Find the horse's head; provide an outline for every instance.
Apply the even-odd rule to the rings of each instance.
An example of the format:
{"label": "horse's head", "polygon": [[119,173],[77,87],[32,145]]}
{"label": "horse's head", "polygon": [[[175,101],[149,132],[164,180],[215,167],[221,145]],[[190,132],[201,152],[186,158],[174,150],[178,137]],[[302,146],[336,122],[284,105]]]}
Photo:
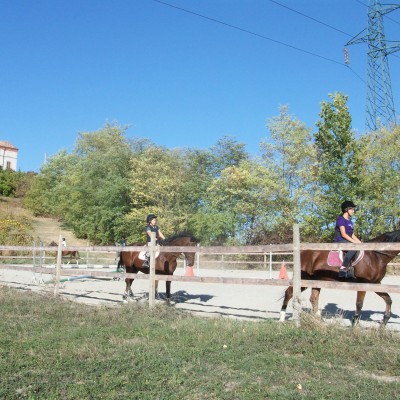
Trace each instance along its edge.
{"label": "horse's head", "polygon": [[[186,232],[181,232],[173,236],[164,240],[162,244],[165,246],[196,246],[200,241],[191,234],[192,233]],[[185,256],[188,266],[193,266],[195,261],[195,252],[186,252],[182,252]]]}

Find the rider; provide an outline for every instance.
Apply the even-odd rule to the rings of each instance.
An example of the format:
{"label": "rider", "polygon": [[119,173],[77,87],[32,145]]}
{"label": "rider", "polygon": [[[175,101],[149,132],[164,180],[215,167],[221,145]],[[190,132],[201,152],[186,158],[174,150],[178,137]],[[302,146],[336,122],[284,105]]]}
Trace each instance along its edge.
{"label": "rider", "polygon": [[[361,241],[354,233],[354,226],[351,219],[355,212],[356,205],[351,201],[344,201],[341,205],[342,214],[338,217],[336,221],[334,242],[339,243],[361,243]],[[342,265],[339,270],[339,277],[348,277],[348,268],[350,264],[352,259],[357,251],[355,250],[351,250],[346,252]]]}
{"label": "rider", "polygon": [[[147,244],[149,247],[151,240],[151,233],[155,231],[156,237],[156,244],[159,244],[160,239],[164,240],[165,238],[159,227],[156,224],[156,222],[157,216],[153,214],[149,214],[146,219],[147,225],[145,230],[146,232]],[[144,267],[149,267],[150,257],[150,253],[146,252],[145,256],[145,260],[143,264]]]}

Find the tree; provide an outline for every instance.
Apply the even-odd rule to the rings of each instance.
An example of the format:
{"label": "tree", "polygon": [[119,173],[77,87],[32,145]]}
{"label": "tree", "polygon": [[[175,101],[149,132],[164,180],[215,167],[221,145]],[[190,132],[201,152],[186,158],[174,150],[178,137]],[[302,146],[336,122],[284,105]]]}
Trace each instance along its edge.
{"label": "tree", "polygon": [[63,216],[64,202],[69,196],[69,188],[66,184],[66,179],[72,172],[78,160],[76,156],[68,154],[65,150],[62,150],[48,159],[47,163],[42,166],[39,174],[32,179],[31,185],[24,198],[24,205],[33,212],[34,215],[61,217]]}
{"label": "tree", "polygon": [[88,239],[94,243],[107,244],[118,242],[125,232],[121,231],[123,227],[124,215],[130,210],[130,161],[132,154],[130,146],[124,137],[126,128],[108,124],[98,131],[80,133],[74,150],[72,154],[62,151],[50,158],[49,162],[43,166],[40,173],[34,180],[26,198],[26,205],[37,215],[50,215],[58,217],[71,227],[77,237]]}
{"label": "tree", "polygon": [[317,123],[318,131],[315,135],[315,141],[317,152],[320,193],[320,198],[316,198],[316,206],[315,213],[319,216],[321,225],[321,235],[324,240],[331,240],[333,233],[332,225],[340,211],[340,204],[345,200],[353,200],[356,204],[360,196],[360,182],[359,177],[360,167],[358,154],[360,150],[359,144],[355,139],[351,127],[352,120],[347,105],[347,96],[340,93],[329,94],[332,102],[322,102],[321,106],[320,119]]}
{"label": "tree", "polygon": [[222,172],[220,177],[215,178],[208,190],[208,203],[214,211],[214,215],[223,216],[225,224],[221,226],[226,240],[232,243],[238,243],[245,244],[254,242],[254,237],[265,219],[270,217],[274,212],[276,203],[277,181],[272,170],[251,161],[242,161],[239,166],[232,166],[225,168]]}
{"label": "tree", "polygon": [[382,128],[365,136],[362,141],[364,150],[360,155],[360,163],[364,163],[359,173],[361,184],[363,191],[363,201],[357,213],[357,224],[362,229],[364,238],[373,237],[382,233],[382,232],[395,230],[400,228],[400,161],[399,157],[400,149],[400,127],[395,125],[392,129]]}
{"label": "tree", "polygon": [[187,180],[188,175],[180,150],[169,150],[162,147],[152,146],[141,151],[135,154],[131,161],[131,171],[130,180],[131,184],[130,199],[132,206],[131,212],[127,215],[125,223],[131,227],[131,231],[129,237],[130,240],[139,241],[144,241],[144,230],[146,215],[152,213],[157,215],[164,234],[169,235],[187,228],[187,213],[188,205],[185,203],[182,190]]}
{"label": "tree", "polygon": [[212,156],[211,171],[214,176],[219,176],[222,171],[226,168],[232,166],[238,166],[241,162],[249,159],[249,155],[245,149],[245,144],[238,142],[234,137],[230,136],[224,136],[223,138],[219,139],[215,145],[210,148],[210,153]]}
{"label": "tree", "polygon": [[315,149],[311,140],[311,130],[295,117],[289,114],[287,106],[282,106],[279,111],[279,115],[267,121],[267,127],[270,133],[270,141],[261,143],[263,163],[275,172],[277,181],[277,209],[274,222],[270,228],[275,235],[278,234],[285,241],[289,240],[292,236],[293,223],[302,222],[312,211],[312,204],[314,203],[316,167],[316,156]]}
{"label": "tree", "polygon": [[131,148],[125,138],[126,127],[107,124],[104,128],[96,132],[80,133],[76,145],[75,154],[79,160],[68,180],[71,190],[71,195],[64,215],[68,223],[72,226],[78,237],[86,238],[96,243],[107,244],[119,242],[124,233],[120,231],[125,214],[129,211],[131,206],[129,194],[131,190],[130,181],[130,162],[132,154]]}
{"label": "tree", "polygon": [[24,187],[29,186],[30,176],[26,173],[15,171],[8,169],[3,170],[0,166],[0,195],[8,197],[17,197],[20,195],[24,194]]}

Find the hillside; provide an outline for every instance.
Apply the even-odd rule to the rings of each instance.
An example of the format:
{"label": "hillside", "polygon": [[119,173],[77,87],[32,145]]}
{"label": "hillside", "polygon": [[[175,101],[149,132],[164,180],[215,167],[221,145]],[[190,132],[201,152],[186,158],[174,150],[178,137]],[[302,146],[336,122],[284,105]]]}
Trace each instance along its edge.
{"label": "hillside", "polygon": [[31,219],[34,231],[34,236],[40,238],[43,244],[48,244],[52,241],[58,242],[58,239],[60,235],[65,238],[68,246],[84,246],[89,245],[87,241],[76,238],[72,232],[64,227],[62,225],[58,220],[51,218],[36,217],[28,210],[23,207],[22,199],[18,198],[13,198],[0,196],[0,210],[12,214],[25,216]]}

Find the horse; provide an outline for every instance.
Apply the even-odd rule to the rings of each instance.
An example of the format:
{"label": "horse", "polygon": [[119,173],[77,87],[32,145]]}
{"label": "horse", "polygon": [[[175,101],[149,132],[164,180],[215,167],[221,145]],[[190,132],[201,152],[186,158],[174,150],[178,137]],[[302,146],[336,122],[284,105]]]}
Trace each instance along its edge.
{"label": "horse", "polygon": [[[71,264],[69,263],[74,259],[78,265],[78,259],[80,259],[79,251],[75,250],[62,250],[62,258],[69,258],[69,260],[67,264]],[[58,244],[55,242],[53,241],[48,245],[54,247],[58,247]]]}
{"label": "horse", "polygon": [[[384,251],[372,250],[374,251],[365,251],[364,256],[354,267],[354,272],[355,276],[352,281],[358,283],[369,283],[380,284],[386,273],[387,264],[396,257],[400,250]],[[301,266],[301,279],[307,280],[346,281],[346,278],[339,278],[339,267],[330,267],[327,262],[329,250],[304,250],[300,252]],[[368,243],[378,242],[400,242],[400,230],[396,230],[391,232],[387,232],[379,236],[368,241]],[[360,320],[363,304],[366,293],[365,291],[357,291],[356,308],[352,321],[352,326],[357,325]],[[385,326],[390,319],[392,300],[389,294],[385,292],[375,292],[385,301],[386,307],[381,326]],[[284,322],[288,303],[293,296],[293,288],[291,285],[285,292],[280,314],[280,321]],[[312,288],[310,300],[313,313],[319,315],[318,302],[321,288]],[[302,286],[301,291],[307,288]]]}
{"label": "horse", "polygon": [[[195,259],[195,252],[161,252],[155,261],[156,274],[169,275],[173,275],[173,274],[177,267],[177,258],[182,254],[184,255],[188,266],[193,266]],[[120,252],[117,271],[118,270],[125,266],[126,273],[134,273],[141,272],[149,275],[150,270],[149,267],[143,267],[144,260],[142,260],[139,256],[141,252],[137,251],[124,251],[126,250]],[[199,241],[191,234],[187,232],[181,232],[162,241],[162,246],[195,246]],[[130,278],[125,278],[126,288],[123,297],[123,301],[134,298],[134,297],[131,287],[134,279]],[[166,281],[166,296],[167,302],[170,302],[171,294],[171,281]],[[129,245],[139,245],[138,243]],[[156,280],[156,285],[159,283]]]}

